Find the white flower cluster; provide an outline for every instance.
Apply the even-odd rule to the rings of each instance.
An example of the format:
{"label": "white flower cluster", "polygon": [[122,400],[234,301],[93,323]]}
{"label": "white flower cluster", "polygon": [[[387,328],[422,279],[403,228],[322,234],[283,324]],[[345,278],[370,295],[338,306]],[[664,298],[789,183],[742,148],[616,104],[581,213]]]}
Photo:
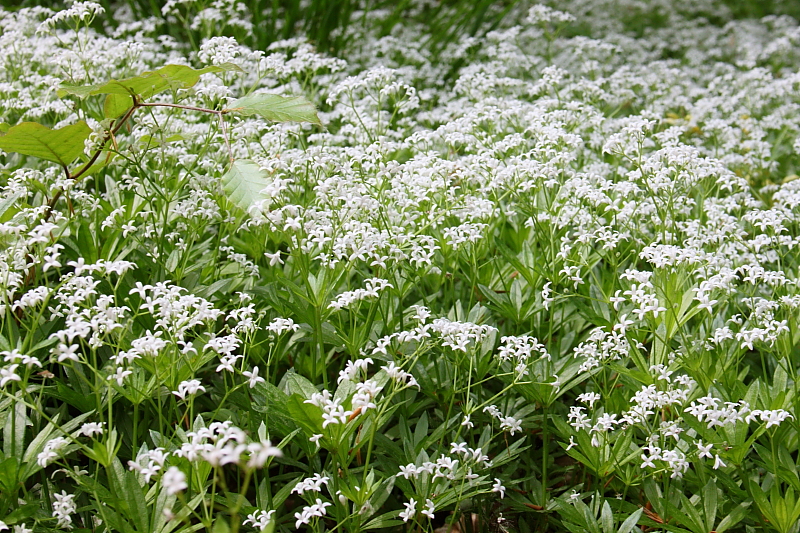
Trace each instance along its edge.
{"label": "white flower cluster", "polygon": [[52,516],[57,519],[56,527],[60,528],[71,529],[72,525],[72,519],[71,514],[75,513],[77,509],[77,506],[74,501],[75,495],[73,494],[67,494],[65,490],[60,493],[54,493],[55,502],[53,502],[53,509]]}
{"label": "white flower cluster", "polygon": [[54,14],[41,23],[37,29],[37,33],[51,33],[57,25],[62,22],[70,19],[88,24],[98,15],[105,13],[105,10],[99,3],[91,1],[79,1],[73,3],[69,8],[59,11]]}
{"label": "white flower cluster", "polygon": [[435,504],[431,499],[427,498],[424,507],[418,510],[417,507],[418,503],[414,498],[410,498],[408,502],[404,503],[405,508],[398,516],[406,522],[415,517],[418,511],[429,519],[434,519]]}
{"label": "white flower cluster", "polygon": [[327,308],[338,310],[349,307],[354,303],[369,298],[378,298],[380,292],[388,287],[393,288],[393,285],[384,279],[378,278],[370,278],[365,280],[365,288],[344,292],[338,295],[337,299],[331,302]]}
{"label": "white flower cluster", "polygon": [[[321,498],[316,498],[313,504],[306,506],[299,512],[295,513],[296,527],[297,528],[304,524],[308,524],[314,518],[326,515],[326,508],[332,505],[330,502],[323,502]],[[316,473],[312,477],[306,478],[297,483],[291,492],[299,495],[303,495],[309,492],[318,493],[321,491],[323,485],[327,486],[330,478],[327,476]]]}
{"label": "white flower cluster", "polygon": [[505,336],[501,338],[501,344],[497,352],[497,358],[501,361],[512,361],[515,363],[514,368],[515,373],[520,377],[525,375],[529,372],[527,368],[532,355],[539,354],[533,360],[543,358],[549,361],[551,358],[544,345],[535,338],[527,335],[522,336]]}
{"label": "white flower cluster", "polygon": [[464,322],[452,321],[443,317],[432,320],[432,324],[423,326],[433,332],[439,334],[443,345],[457,351],[466,352],[471,345],[477,345],[498,331],[495,327],[484,324],[476,324],[468,322]]}
{"label": "white flower cluster", "polygon": [[573,349],[573,357],[576,358],[580,357],[585,358],[579,369],[580,372],[586,372],[601,365],[604,361],[616,361],[627,357],[629,353],[630,347],[627,339],[624,334],[616,331],[609,332],[602,328],[595,328],[586,340]]}
{"label": "white flower cluster", "polygon": [[709,429],[729,425],[735,425],[738,421],[747,424],[753,421],[760,421],[765,423],[767,428],[779,425],[788,418],[794,418],[791,414],[782,409],[768,410],[751,410],[749,403],[741,399],[738,403],[726,402],[712,396],[708,395],[691,402],[685,412],[694,416],[699,422],[706,422]]}
{"label": "white flower cluster", "polygon": [[37,455],[37,462],[40,467],[44,468],[60,457],[61,454],[70,442],[67,438],[59,436],[52,439],[48,440],[43,449],[44,450]]}
{"label": "white flower cluster", "polygon": [[274,519],[275,510],[266,511],[260,510],[253,513],[249,514],[243,522],[243,525],[249,525],[263,532],[273,523]]}
{"label": "white flower cluster", "polygon": [[171,391],[174,395],[182,400],[185,400],[187,395],[193,396],[199,392],[206,392],[205,387],[201,383],[201,381],[196,379],[182,381],[178,386],[178,391]]}
{"label": "white flower cluster", "polygon": [[266,329],[275,335],[280,335],[284,333],[289,331],[294,332],[299,329],[300,325],[295,323],[291,318],[283,318],[279,317],[272,320]]}
{"label": "white flower cluster", "polygon": [[301,495],[308,491],[316,492],[320,492],[323,485],[327,486],[327,485],[330,480],[330,477],[315,473],[312,477],[306,478],[297,483],[291,492]]}
{"label": "white flower cluster", "polygon": [[487,413],[500,422],[500,429],[503,431],[508,431],[512,437],[517,431],[522,432],[522,424],[523,420],[510,416],[504,416],[502,412],[494,405],[489,405],[483,408],[483,412]]}
{"label": "white flower cluster", "polygon": [[[433,481],[438,479],[454,483],[461,481],[470,483],[482,477],[473,470],[481,470],[490,468],[493,464],[481,448],[472,449],[464,442],[457,443],[453,442],[450,449],[451,456],[443,454],[435,461],[424,461],[420,464],[412,463],[402,466],[397,475],[415,482],[419,480],[427,486],[428,478]],[[399,515],[405,522],[415,517],[418,511],[430,519],[434,518],[433,514],[435,507],[432,501],[427,499],[424,509],[417,509],[417,501],[412,497],[405,505],[406,509]],[[498,492],[502,487],[496,479],[492,491]]]}
{"label": "white flower cluster", "polygon": [[215,467],[219,467],[228,464],[236,464],[251,469],[262,468],[271,457],[282,457],[282,451],[273,445],[270,440],[256,441],[248,443],[244,431],[232,425],[230,421],[211,423],[207,428],[203,427],[185,434],[187,441],[171,454],[192,461],[204,461]]}
{"label": "white flower cluster", "polygon": [[404,387],[417,387],[419,390],[419,384],[412,374],[399,367],[392,361],[380,368],[387,373],[388,377]]}

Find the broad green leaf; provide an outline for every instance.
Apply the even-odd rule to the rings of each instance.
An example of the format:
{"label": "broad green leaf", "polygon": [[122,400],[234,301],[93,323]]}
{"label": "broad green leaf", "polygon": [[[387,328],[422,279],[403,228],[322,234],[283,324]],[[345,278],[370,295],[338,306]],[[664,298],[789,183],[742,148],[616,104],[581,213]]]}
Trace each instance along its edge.
{"label": "broad green leaf", "polygon": [[289,97],[264,93],[249,95],[232,102],[226,110],[245,115],[257,115],[268,120],[279,122],[293,121],[298,122],[308,122],[321,125],[314,105],[303,97]]}
{"label": "broad green leaf", "polygon": [[183,65],[167,65],[154,71],[145,72],[138,76],[119,80],[110,80],[100,84],[81,86],[62,84],[57,93],[61,98],[69,94],[84,98],[94,95],[106,94],[110,96],[105,101],[104,111],[107,118],[116,118],[126,111],[132,104],[131,96],[135,95],[141,99],[146,99],[168,89],[185,89],[195,85],[202,74],[229,71],[241,71],[240,67],[228,63],[218,66],[211,66],[200,69],[196,69]]}
{"label": "broad green leaf", "polygon": [[65,167],[74,161],[84,151],[84,142],[91,133],[91,129],[83,120],[78,123],[55,130],[34,122],[24,122],[10,128],[5,135],[0,136],[0,148],[8,152],[14,152],[47,160],[58,163]]}
{"label": "broad green leaf", "polygon": [[256,202],[267,198],[260,192],[270,184],[267,180],[266,174],[255,162],[248,160],[236,160],[231,165],[227,172],[221,177],[222,186],[229,199],[242,210],[247,211]]}
{"label": "broad green leaf", "polygon": [[299,394],[292,394],[289,398],[287,405],[288,410],[296,423],[307,433],[307,437],[323,433],[322,422],[322,410],[317,406],[306,403]]}
{"label": "broad green leaf", "polygon": [[311,398],[313,394],[317,393],[318,391],[314,385],[308,379],[297,373],[291,370],[284,375],[278,387],[288,395],[297,394],[304,398],[303,400]]}

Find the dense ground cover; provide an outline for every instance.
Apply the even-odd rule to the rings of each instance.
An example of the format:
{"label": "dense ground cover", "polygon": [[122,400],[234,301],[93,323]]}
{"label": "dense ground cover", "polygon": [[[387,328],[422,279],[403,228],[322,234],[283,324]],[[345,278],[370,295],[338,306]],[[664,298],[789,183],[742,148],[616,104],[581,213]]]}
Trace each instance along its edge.
{"label": "dense ground cover", "polygon": [[[328,27],[324,54],[302,37],[275,41],[264,50],[244,46],[262,22],[251,3],[169,1],[148,16],[141,2],[0,11],[0,289],[0,428],[0,530],[129,532],[252,531],[526,531],[620,532],[799,531],[800,510],[798,365],[800,361],[800,178],[800,27],[785,14],[753,18],[741,2],[567,0],[548,5],[482,3],[486,10],[466,20],[463,4],[407,3],[402,11],[352,8],[351,22]],[[444,39],[439,32],[446,21],[468,20]]]}

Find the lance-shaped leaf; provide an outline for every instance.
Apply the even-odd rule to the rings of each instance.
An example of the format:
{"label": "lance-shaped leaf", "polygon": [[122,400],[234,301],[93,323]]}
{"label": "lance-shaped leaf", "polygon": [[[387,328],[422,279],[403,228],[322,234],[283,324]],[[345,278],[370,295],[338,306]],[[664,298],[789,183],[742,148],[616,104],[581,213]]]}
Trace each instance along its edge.
{"label": "lance-shaped leaf", "polygon": [[257,201],[267,198],[261,191],[266,188],[269,184],[266,174],[257,164],[249,160],[236,160],[231,165],[227,172],[221,178],[222,186],[228,197],[232,202],[245,211],[248,211],[251,206]]}
{"label": "lance-shaped leaf", "polygon": [[54,130],[40,124],[32,122],[24,122],[10,128],[0,138],[0,148],[8,152],[14,152],[55,162],[66,167],[84,151],[84,142],[91,133],[91,129],[83,120],[78,123]]}
{"label": "lance-shaped leaf", "polygon": [[109,95],[106,100],[104,110],[107,118],[115,118],[131,107],[133,95],[141,99],[146,99],[154,95],[169,89],[185,89],[195,85],[202,74],[229,71],[242,71],[239,67],[228,62],[222,65],[206,67],[202,69],[196,69],[183,65],[167,65],[154,71],[145,72],[138,76],[117,80],[112,80],[99,84],[83,86],[78,86],[63,84],[58,91],[59,98],[69,94],[84,98],[94,95],[104,94]]}
{"label": "lance-shaped leaf", "polygon": [[269,120],[279,122],[293,121],[298,122],[308,122],[316,124],[321,124],[314,105],[303,97],[288,97],[279,95],[262,93],[246,96],[231,103],[227,111],[234,112],[244,115],[257,115]]}

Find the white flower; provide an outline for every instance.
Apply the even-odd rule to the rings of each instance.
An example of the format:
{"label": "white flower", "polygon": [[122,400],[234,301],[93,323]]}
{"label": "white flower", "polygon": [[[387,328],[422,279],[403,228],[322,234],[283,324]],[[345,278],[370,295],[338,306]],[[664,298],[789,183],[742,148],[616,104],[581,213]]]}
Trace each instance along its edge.
{"label": "white flower", "polygon": [[249,525],[263,532],[269,526],[273,519],[273,515],[275,514],[275,510],[265,511],[261,510],[250,514],[249,514],[242,524]]}
{"label": "white flower", "polygon": [[83,435],[88,437],[92,437],[95,434],[103,435],[104,431],[103,426],[107,423],[101,422],[99,423],[84,423],[78,431],[78,435]]}
{"label": "white flower", "polygon": [[467,446],[466,442],[457,443],[453,442],[451,445],[450,453],[452,454],[457,453],[467,453]]}
{"label": "white flower", "polygon": [[522,431],[522,420],[518,420],[510,416],[498,418],[501,422],[500,429],[503,430],[509,431],[512,436],[518,431]]}
{"label": "white flower", "polygon": [[188,488],[185,475],[177,466],[172,466],[167,469],[162,478],[162,484],[168,494],[173,495]]}
{"label": "white flower", "polygon": [[314,505],[304,507],[300,513],[295,513],[296,523],[295,527],[298,528],[302,525],[310,523],[312,518],[326,516],[326,508],[332,505],[331,503],[322,501],[321,499],[317,498]]}
{"label": "white flower", "polygon": [[171,392],[176,396],[182,400],[185,400],[187,395],[194,395],[200,392],[206,392],[206,390],[201,384],[200,380],[192,379],[194,380],[188,380],[180,383],[177,391]]}
{"label": "white flower", "polygon": [[492,492],[496,492],[500,494],[500,499],[504,498],[505,488],[502,484],[501,480],[498,478],[494,478],[494,482],[495,482],[492,487]]}
{"label": "white flower", "polygon": [[699,451],[698,458],[702,458],[706,457],[708,458],[712,458],[712,454],[710,452],[714,444],[703,445],[702,441],[696,441],[696,445]]}
{"label": "white flower", "polygon": [[425,508],[420,512],[425,515],[430,519],[434,519],[434,512],[435,508],[434,504],[431,499],[427,499]]}
{"label": "white flower", "polygon": [[278,251],[274,253],[265,252],[264,254],[269,260],[269,265],[274,266],[279,264],[281,265],[285,263],[280,256],[282,252]]}
{"label": "white flower", "polygon": [[255,366],[252,371],[243,371],[242,373],[245,377],[249,378],[249,388],[255,388],[256,384],[265,382],[264,378],[258,376],[259,369],[258,366]]}
{"label": "white flower", "polygon": [[76,353],[79,348],[79,346],[75,344],[67,345],[63,343],[59,343],[55,349],[54,348],[54,353],[57,357],[57,361],[60,363],[66,360],[71,360],[77,362],[81,362],[77,353]]}
{"label": "white flower", "polygon": [[122,367],[117,367],[114,374],[108,376],[107,378],[109,381],[116,380],[118,386],[122,386],[125,378],[133,373],[131,370],[127,370]]}
{"label": "white flower", "polygon": [[402,475],[406,479],[415,477],[418,472],[416,465],[412,463],[404,466],[402,465],[399,467],[400,471],[399,475]]}
{"label": "white flower", "polygon": [[90,1],[77,1],[72,4],[70,8],[59,11],[41,23],[35,31],[39,34],[44,34],[51,33],[57,24],[63,21],[70,19],[88,24],[98,15],[102,14],[106,11],[99,3]]}
{"label": "white flower", "polygon": [[4,387],[8,383],[12,381],[21,381],[21,377],[16,373],[16,369],[20,366],[17,364],[13,364],[0,369],[0,387]]}
{"label": "white flower", "polygon": [[290,493],[294,493],[296,492],[301,495],[305,492],[310,491],[319,492],[323,484],[327,486],[330,479],[329,477],[320,475],[319,473],[315,473],[312,477],[304,479],[296,484]]}
{"label": "white flower", "polygon": [[416,507],[417,503],[415,499],[411,498],[410,497],[409,502],[403,504],[407,508],[399,514],[399,517],[403,519],[404,522],[408,522],[408,520],[414,517],[416,513]]}
{"label": "white flower", "polygon": [[247,468],[262,468],[270,457],[282,457],[283,455],[282,451],[275,446],[273,446],[270,440],[264,440],[266,441],[250,443],[247,447],[247,449],[250,454],[250,458],[247,464]]}
{"label": "white flower", "polygon": [[60,456],[60,452],[66,447],[69,441],[63,437],[55,437],[47,442],[44,447],[42,452],[39,453],[37,457],[37,462],[42,469],[52,462]]}
{"label": "white flower", "polygon": [[53,511],[52,516],[58,520],[56,527],[68,529],[71,529],[72,519],[70,515],[76,511],[76,506],[74,502],[74,496],[63,491],[60,493],[54,493],[53,495],[56,500],[53,504]]}
{"label": "white flower", "polygon": [[582,402],[588,403],[590,407],[593,407],[593,404],[601,399],[600,393],[594,393],[590,392],[588,393],[584,393],[579,395],[576,399]]}
{"label": "white flower", "polygon": [[267,326],[267,330],[277,335],[279,335],[287,331],[297,331],[301,325],[295,324],[293,320],[289,317],[288,319],[279,317],[271,321],[269,325]]}

